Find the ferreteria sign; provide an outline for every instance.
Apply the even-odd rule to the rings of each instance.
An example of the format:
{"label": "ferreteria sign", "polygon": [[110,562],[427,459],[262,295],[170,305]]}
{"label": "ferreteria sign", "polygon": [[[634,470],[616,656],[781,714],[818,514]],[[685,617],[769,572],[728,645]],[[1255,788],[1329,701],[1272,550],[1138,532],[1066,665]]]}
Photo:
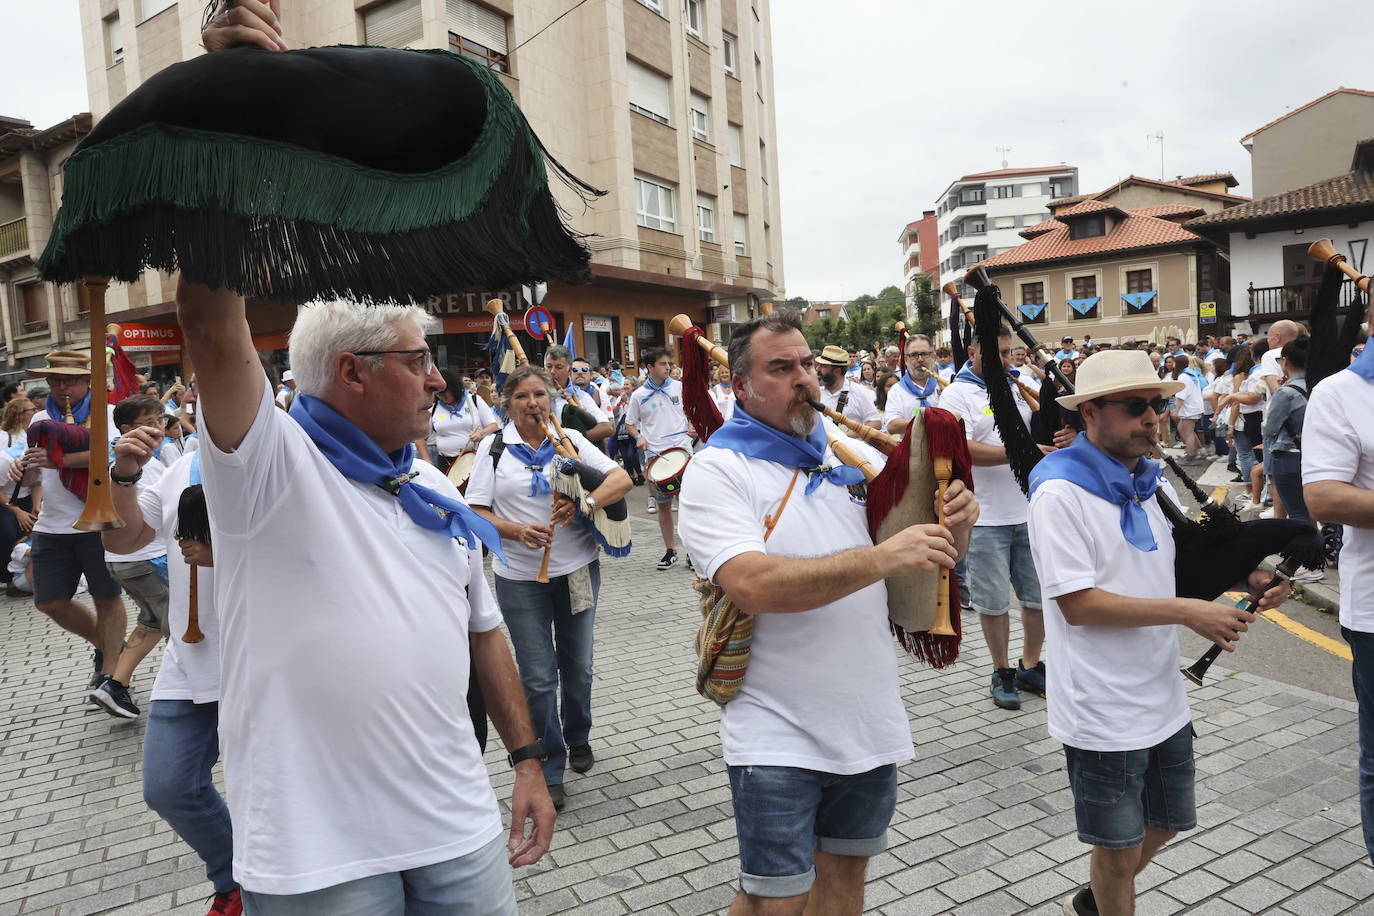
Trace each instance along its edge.
{"label": "ferreteria sign", "polygon": [[497,291],[472,291],[433,297],[423,304],[430,313],[440,317],[452,316],[457,317],[486,313],[485,303],[492,299],[500,299],[508,314],[523,310],[528,305],[518,289],[506,289]]}

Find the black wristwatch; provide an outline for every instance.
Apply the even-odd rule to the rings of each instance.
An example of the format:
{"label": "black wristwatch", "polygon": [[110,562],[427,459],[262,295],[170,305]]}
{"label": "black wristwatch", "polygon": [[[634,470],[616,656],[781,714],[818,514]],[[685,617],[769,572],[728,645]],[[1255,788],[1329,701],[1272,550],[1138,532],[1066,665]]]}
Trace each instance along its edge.
{"label": "black wristwatch", "polygon": [[535,741],[520,748],[508,754],[507,758],[509,764],[512,768],[521,762],[531,759],[536,759],[542,762],[549,758],[542,740],[536,739]]}

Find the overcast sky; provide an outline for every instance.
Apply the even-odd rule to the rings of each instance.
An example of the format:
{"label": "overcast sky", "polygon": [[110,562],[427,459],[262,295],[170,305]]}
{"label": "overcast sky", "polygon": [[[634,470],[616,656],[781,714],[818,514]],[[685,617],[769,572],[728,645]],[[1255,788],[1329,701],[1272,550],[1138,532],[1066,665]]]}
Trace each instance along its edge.
{"label": "overcast sky", "polygon": [[[785,277],[788,295],[846,300],[902,281],[897,235],[961,174],[1001,167],[1001,145],[1011,166],[1078,165],[1081,191],[1098,190],[1129,174],[1160,178],[1160,146],[1146,137],[1162,131],[1165,177],[1231,170],[1248,194],[1251,174],[1240,136],[1338,86],[1374,90],[1374,70],[1368,42],[1373,15],[1360,4],[1313,7],[1263,0],[1026,3],[1022,2],[933,3],[928,0],[771,0]],[[76,0],[0,0],[0,57],[6,73],[0,111],[46,127],[88,108]],[[15,79],[14,74],[41,74],[41,82]]]}

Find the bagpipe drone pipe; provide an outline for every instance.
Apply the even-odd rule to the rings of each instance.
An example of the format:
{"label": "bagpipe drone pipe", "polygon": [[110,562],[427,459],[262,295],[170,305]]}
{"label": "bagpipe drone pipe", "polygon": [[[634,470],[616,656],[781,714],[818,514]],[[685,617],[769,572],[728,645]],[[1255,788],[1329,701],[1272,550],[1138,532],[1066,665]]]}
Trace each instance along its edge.
{"label": "bagpipe drone pipe", "polygon": [[[1161,453],[1165,462],[1201,506],[1201,517],[1195,522],[1161,488],[1156,490],[1156,501],[1172,527],[1175,544],[1175,583],[1177,596],[1212,601],[1241,582],[1269,556],[1280,555],[1279,571],[1290,575],[1299,565],[1314,569],[1325,565],[1320,534],[1309,523],[1288,519],[1260,519],[1242,522],[1234,513],[1208,496],[1169,455]],[[982,374],[987,386],[994,422],[1004,442],[1009,465],[1023,492],[1029,492],[1030,472],[1044,455],[1020,417],[1000,358],[982,360]],[[974,268],[964,280],[978,291],[974,304],[975,330],[981,353],[998,354],[998,332],[1004,319],[1032,351],[1040,344],[1010,310],[982,268]],[[1065,396],[1074,394],[1074,385],[1051,363],[1046,366]],[[1041,401],[1042,407],[1054,398],[1047,397]],[[1205,664],[1194,679],[1199,681]]]}

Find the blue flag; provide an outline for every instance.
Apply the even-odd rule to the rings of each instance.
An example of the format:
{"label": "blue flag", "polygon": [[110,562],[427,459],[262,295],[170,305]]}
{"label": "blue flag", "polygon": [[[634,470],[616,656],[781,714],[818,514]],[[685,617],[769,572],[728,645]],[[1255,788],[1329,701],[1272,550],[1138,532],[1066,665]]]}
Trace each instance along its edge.
{"label": "blue flag", "polygon": [[577,358],[577,352],[573,332],[573,327],[571,321],[566,329],[563,342],[563,346],[567,348],[570,352],[570,361]]}

